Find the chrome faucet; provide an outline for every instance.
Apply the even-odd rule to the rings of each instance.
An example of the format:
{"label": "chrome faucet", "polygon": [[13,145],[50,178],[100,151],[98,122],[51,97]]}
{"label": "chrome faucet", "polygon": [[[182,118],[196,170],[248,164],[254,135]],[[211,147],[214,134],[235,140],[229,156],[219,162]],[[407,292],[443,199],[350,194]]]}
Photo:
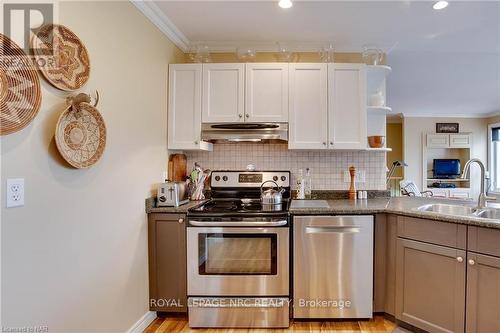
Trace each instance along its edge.
{"label": "chrome faucet", "polygon": [[466,179],[467,177],[467,173],[469,172],[470,166],[472,163],[476,163],[480,166],[481,172],[481,183],[480,192],[478,200],[478,208],[481,209],[486,207],[488,199],[489,200],[496,200],[496,198],[487,196],[485,187],[486,179],[486,169],[483,163],[480,159],[474,158],[466,162],[463,171],[461,178],[462,179]]}

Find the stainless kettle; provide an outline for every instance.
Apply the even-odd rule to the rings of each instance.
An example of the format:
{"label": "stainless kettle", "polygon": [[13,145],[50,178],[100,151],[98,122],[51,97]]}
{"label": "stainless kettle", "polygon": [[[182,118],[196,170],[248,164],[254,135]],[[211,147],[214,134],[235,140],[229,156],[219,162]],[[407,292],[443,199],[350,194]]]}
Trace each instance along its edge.
{"label": "stainless kettle", "polygon": [[[282,195],[284,191],[284,189],[280,188],[276,182],[271,180],[269,180],[261,184],[261,203],[264,205],[277,205],[281,204],[283,200],[283,196]],[[274,183],[274,185],[279,189],[270,188],[266,190],[264,190],[264,184],[269,183],[269,182]]]}

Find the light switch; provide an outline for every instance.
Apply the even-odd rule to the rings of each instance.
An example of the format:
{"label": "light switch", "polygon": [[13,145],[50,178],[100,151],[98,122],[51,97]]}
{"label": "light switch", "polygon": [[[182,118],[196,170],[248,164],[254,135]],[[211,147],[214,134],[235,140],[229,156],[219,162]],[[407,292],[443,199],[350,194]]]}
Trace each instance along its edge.
{"label": "light switch", "polygon": [[6,191],[7,203],[7,208],[15,207],[24,206],[24,178],[17,178],[15,179],[7,179],[7,187]]}

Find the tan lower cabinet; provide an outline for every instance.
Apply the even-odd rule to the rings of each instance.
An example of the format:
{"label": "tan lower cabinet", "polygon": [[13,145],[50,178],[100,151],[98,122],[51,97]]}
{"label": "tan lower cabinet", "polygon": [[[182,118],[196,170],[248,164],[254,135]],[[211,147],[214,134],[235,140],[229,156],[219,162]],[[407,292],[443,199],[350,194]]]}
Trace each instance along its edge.
{"label": "tan lower cabinet", "polygon": [[187,268],[186,263],[186,230],[185,215],[179,214],[149,214],[148,228],[149,268],[150,310],[154,311],[173,312],[187,312],[187,287],[186,272]]}
{"label": "tan lower cabinet", "polygon": [[487,333],[500,332],[500,258],[469,252],[467,263],[467,295],[466,318],[466,333]]}
{"label": "tan lower cabinet", "polygon": [[398,238],[397,243],[396,276],[396,318],[414,326],[432,333],[464,332],[465,312],[466,266],[466,251],[417,241]]}

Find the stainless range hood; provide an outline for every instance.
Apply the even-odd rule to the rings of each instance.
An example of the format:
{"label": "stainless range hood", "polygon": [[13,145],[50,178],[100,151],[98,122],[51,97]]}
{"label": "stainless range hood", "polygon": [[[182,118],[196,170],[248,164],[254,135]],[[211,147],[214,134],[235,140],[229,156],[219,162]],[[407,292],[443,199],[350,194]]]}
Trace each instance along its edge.
{"label": "stainless range hood", "polygon": [[202,131],[201,136],[202,140],[215,143],[228,142],[288,142],[288,123],[204,123],[202,126]]}

